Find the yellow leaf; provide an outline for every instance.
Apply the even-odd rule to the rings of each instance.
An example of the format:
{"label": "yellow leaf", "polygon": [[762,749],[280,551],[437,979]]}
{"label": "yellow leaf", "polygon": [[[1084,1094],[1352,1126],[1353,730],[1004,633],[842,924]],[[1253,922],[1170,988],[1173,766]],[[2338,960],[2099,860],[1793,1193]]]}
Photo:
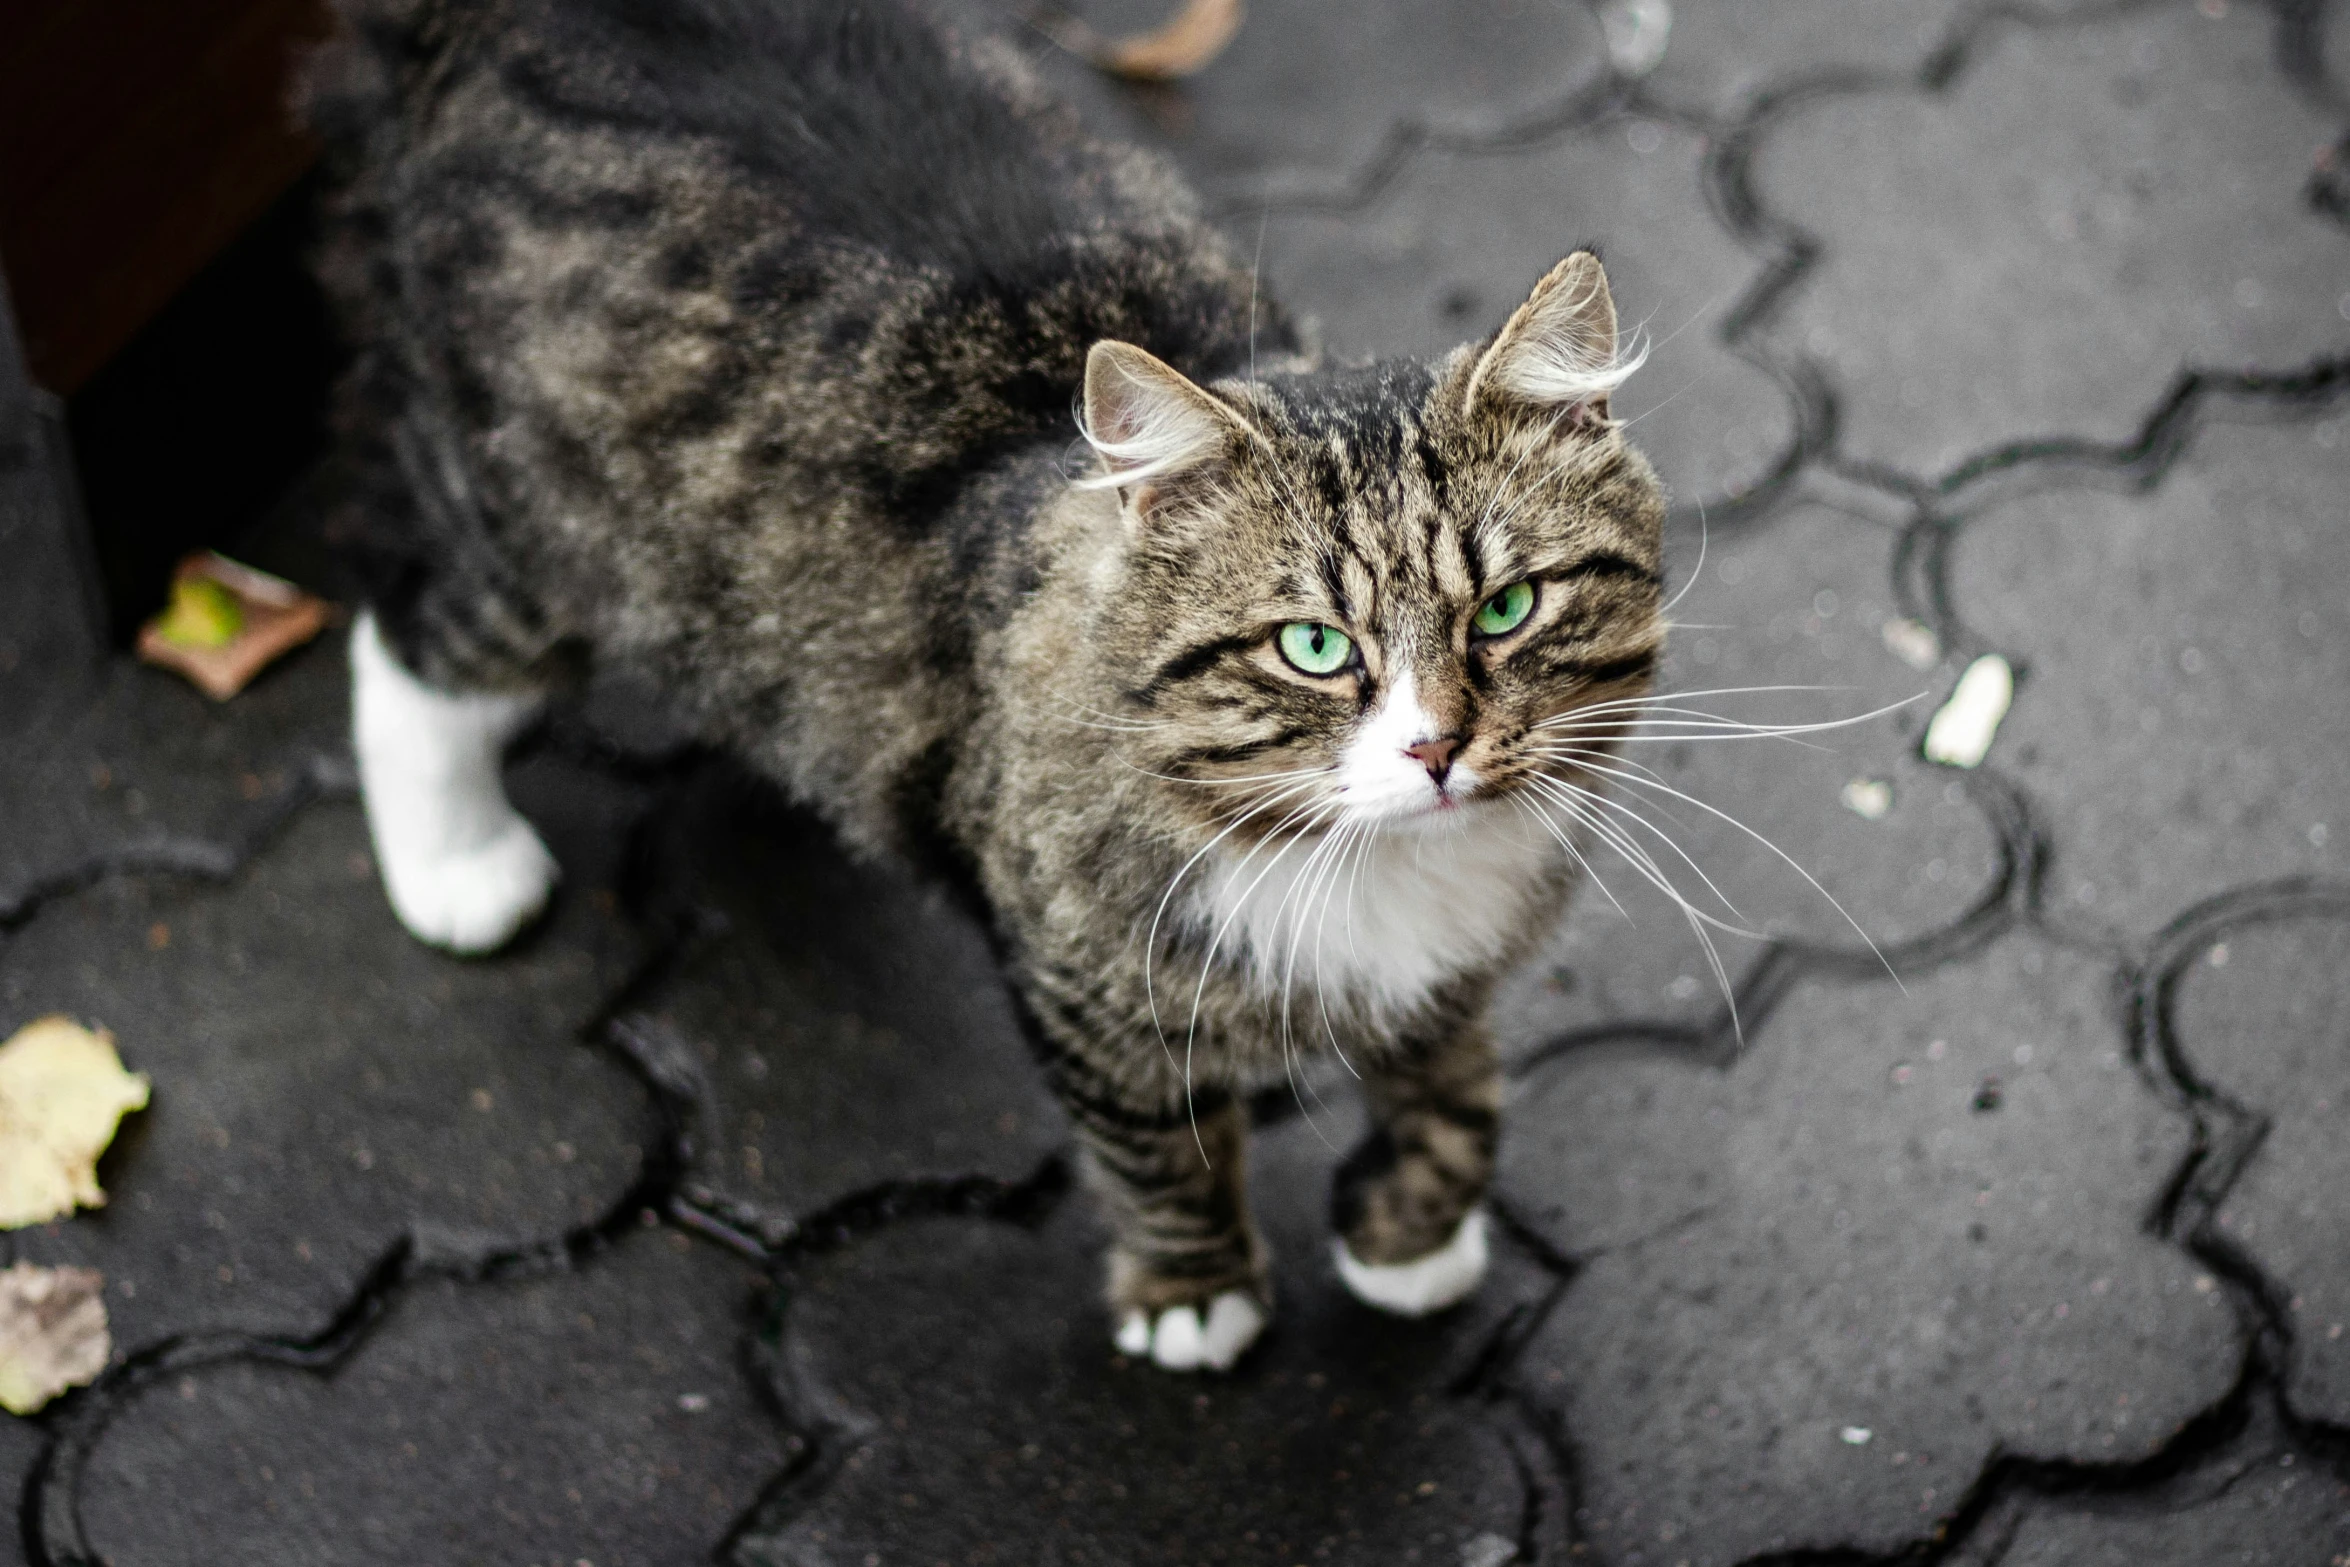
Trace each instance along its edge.
{"label": "yellow leaf", "polygon": [[218,649],[232,642],[245,623],[242,607],[230,589],[209,578],[190,576],[175,580],[166,612],[155,622],[158,635],[181,648]]}
{"label": "yellow leaf", "polygon": [[0,1229],[20,1228],[71,1213],[78,1206],[100,1206],[106,1201],[95,1175],[96,1160],[112,1140],[121,1116],[149,1104],[149,1079],[124,1071],[109,1033],[88,1030],[60,1015],[30,1022],[0,1047]]}
{"label": "yellow leaf", "polygon": [[32,1414],[69,1387],[90,1382],[103,1370],[112,1348],[102,1294],[102,1275],[94,1270],[69,1267],[49,1268],[20,1263],[0,1273],[0,1407],[20,1416]]}

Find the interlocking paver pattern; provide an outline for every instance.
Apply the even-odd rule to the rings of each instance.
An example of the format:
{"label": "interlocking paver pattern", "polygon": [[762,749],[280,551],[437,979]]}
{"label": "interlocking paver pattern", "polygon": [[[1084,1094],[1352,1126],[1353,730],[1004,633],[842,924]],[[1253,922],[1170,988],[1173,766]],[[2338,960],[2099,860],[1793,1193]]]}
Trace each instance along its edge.
{"label": "interlocking paver pattern", "polygon": [[[1093,1298],[1093,1229],[979,935],[931,891],[841,856],[815,825],[611,701],[560,719],[516,761],[513,786],[567,867],[552,918],[507,955],[460,963],[410,945],[374,889],[342,739],[339,632],[220,709],[127,664],[81,680],[52,637],[0,629],[0,1029],[58,1009],[110,1025],[157,1093],[105,1164],[111,1207],[8,1238],[0,1253],[104,1268],[119,1346],[104,1380],[0,1431],[28,1562],[1228,1563],[2332,1564],[2350,1558],[2350,876],[2350,15],[2323,0],[1971,5],[1958,0],[1681,0],[1662,64],[1638,81],[1610,66],[1594,12],[1563,0],[1260,4],[1230,52],[1187,87],[1121,93],[1044,58],[1092,114],[1182,162],[1275,294],[1339,357],[1432,350],[1484,329],[1566,247],[1596,239],[1656,353],[1624,398],[1674,492],[1671,688],[1836,687],[1707,701],[1788,720],[1892,709],[1817,742],[1642,747],[1658,782],[1734,813],[1821,881],[1869,940],[1769,848],[1693,805],[1629,783],[1754,931],[1717,937],[1732,1006],[1678,912],[1602,851],[1590,890],[1500,1011],[1511,1076],[1493,1280],[1474,1304],[1428,1324],[1375,1319],[1335,1287],[1322,1222],[1329,1172],[1360,1126],[1339,1070],[1265,1103],[1255,1181],[1284,1315],[1232,1378],[1175,1380],[1112,1355]],[[1917,740],[1966,659],[1996,650],[2018,669],[2017,705],[1978,772],[1925,763]],[[44,447],[0,439],[0,522],[22,528]],[[1,583],[16,628],[46,624],[54,580]],[[1936,634],[1925,669],[1896,654],[1901,619]],[[1877,820],[1842,803],[1855,778],[1891,787]],[[1112,30],[1153,11],[1121,0],[1086,12]]]}

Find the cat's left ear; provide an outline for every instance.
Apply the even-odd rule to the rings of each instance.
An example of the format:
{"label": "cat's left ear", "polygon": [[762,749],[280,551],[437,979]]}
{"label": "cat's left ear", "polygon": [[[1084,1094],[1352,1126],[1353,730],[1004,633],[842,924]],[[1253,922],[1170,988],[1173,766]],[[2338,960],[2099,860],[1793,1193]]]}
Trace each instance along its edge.
{"label": "cat's left ear", "polygon": [[1088,356],[1084,388],[1083,435],[1105,464],[1105,474],[1079,483],[1095,487],[1145,486],[1215,461],[1255,433],[1238,414],[1153,355],[1126,343],[1105,340],[1094,344]]}
{"label": "cat's left ear", "polygon": [[1646,358],[1645,346],[1626,356],[1620,349],[1617,316],[1603,267],[1594,253],[1578,250],[1545,276],[1481,355],[1467,382],[1464,399],[1471,412],[1515,408],[1563,416],[1572,425],[1598,427],[1609,421],[1609,396]]}

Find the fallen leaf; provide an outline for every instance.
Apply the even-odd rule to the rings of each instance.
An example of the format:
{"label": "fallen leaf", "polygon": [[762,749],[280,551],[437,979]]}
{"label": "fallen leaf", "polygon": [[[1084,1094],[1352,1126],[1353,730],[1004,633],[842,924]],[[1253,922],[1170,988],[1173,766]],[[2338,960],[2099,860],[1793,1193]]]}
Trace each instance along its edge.
{"label": "fallen leaf", "polygon": [[136,649],[143,660],[183,675],[215,700],[226,700],[247,685],[267,664],[317,635],[331,619],[330,605],[283,580],[208,551],[183,558],[175,572],[170,605],[140,631]]}
{"label": "fallen leaf", "polygon": [[1033,24],[1063,48],[1107,72],[1129,80],[1163,82],[1196,73],[1218,56],[1240,29],[1245,13],[1243,0],[1187,0],[1182,9],[1164,25],[1149,32],[1116,39],[1104,37],[1082,21],[1052,8],[1039,8],[1031,16]]}
{"label": "fallen leaf", "polygon": [[71,1213],[78,1206],[102,1206],[106,1199],[94,1173],[97,1159],[112,1140],[121,1116],[149,1104],[149,1079],[124,1071],[109,1034],[84,1028],[61,1015],[29,1022],[0,1047],[0,1229],[22,1228]]}
{"label": "fallen leaf", "polygon": [[0,1273],[0,1406],[19,1416],[32,1414],[69,1387],[89,1383],[103,1370],[112,1349],[102,1294],[103,1276],[95,1270],[71,1267],[47,1268],[21,1262]]}
{"label": "fallen leaf", "polygon": [[209,576],[189,574],[175,578],[166,611],[153,623],[158,637],[180,649],[217,649],[230,644],[243,628],[245,619],[241,603],[229,589]]}

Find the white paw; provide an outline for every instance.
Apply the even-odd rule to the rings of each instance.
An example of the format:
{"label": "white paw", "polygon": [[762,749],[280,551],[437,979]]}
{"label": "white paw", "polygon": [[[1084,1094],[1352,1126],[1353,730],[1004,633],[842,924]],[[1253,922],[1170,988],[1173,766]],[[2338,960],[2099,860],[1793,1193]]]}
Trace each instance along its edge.
{"label": "white paw", "polygon": [[403,924],[420,940],[463,954],[485,953],[504,943],[544,907],[559,870],[535,832],[504,798],[500,772],[502,750],[538,705],[530,694],[459,693],[426,686],[400,664],[382,637],[372,612],[364,612],[349,643],[353,684],[353,740],[369,827],[388,896]]}
{"label": "white paw", "polygon": [[560,872],[556,862],[530,825],[517,814],[486,840],[462,851],[437,854],[397,851],[378,843],[387,894],[403,925],[418,939],[466,956],[485,953],[502,945],[543,909]]}
{"label": "white paw", "polygon": [[1146,1354],[1160,1367],[1171,1370],[1229,1370],[1261,1333],[1268,1319],[1265,1310],[1252,1296],[1235,1290],[1217,1295],[1210,1304],[1204,1324],[1196,1308],[1186,1305],[1159,1312],[1155,1325],[1143,1310],[1129,1311],[1119,1327],[1114,1339],[1120,1352],[1139,1358]]}
{"label": "white paw", "polygon": [[1465,1299],[1479,1287],[1489,1263],[1485,1215],[1475,1209],[1461,1223],[1449,1241],[1435,1251],[1405,1264],[1369,1265],[1356,1260],[1342,1239],[1333,1243],[1338,1272],[1349,1291],[1364,1303],[1394,1314],[1416,1317],[1434,1313]]}

